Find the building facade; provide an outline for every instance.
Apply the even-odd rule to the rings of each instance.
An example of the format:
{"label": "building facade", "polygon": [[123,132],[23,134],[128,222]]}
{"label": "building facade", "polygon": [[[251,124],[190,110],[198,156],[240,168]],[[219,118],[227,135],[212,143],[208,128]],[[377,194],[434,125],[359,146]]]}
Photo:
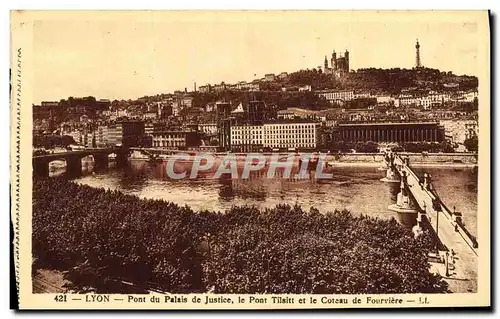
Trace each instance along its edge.
{"label": "building facade", "polygon": [[217,134],[217,124],[215,123],[205,123],[203,124],[198,124],[198,130],[203,133],[209,135],[213,135]]}
{"label": "building facade", "polygon": [[[123,121],[108,125],[106,129],[102,128],[102,133],[105,138],[103,138],[99,141],[102,143],[109,146],[122,145],[126,147],[151,147],[151,136],[146,135],[145,123],[141,121]],[[95,138],[98,139],[98,134]]]}
{"label": "building facade", "polygon": [[312,89],[311,85],[304,85],[306,86],[299,87],[298,90],[300,92],[311,92],[312,90]]}
{"label": "building facade", "polygon": [[104,147],[108,146],[107,140],[108,132],[108,126],[104,125],[99,125],[95,133],[96,143],[97,147]]}
{"label": "building facade", "polygon": [[181,108],[181,103],[177,100],[173,100],[171,105],[172,109],[172,115],[174,116],[178,116],[180,112]]}
{"label": "building facade", "polygon": [[230,130],[231,126],[234,122],[234,118],[231,118],[231,107],[230,103],[224,102],[217,102],[215,106],[217,123],[217,127],[219,146],[224,150],[229,150],[231,147]]}
{"label": "building facade", "polygon": [[262,136],[263,147],[286,149],[315,149],[318,144],[318,131],[319,123],[308,122],[306,123],[273,123],[263,125]]}
{"label": "building facade", "polygon": [[83,135],[81,134],[83,133],[78,130],[75,130],[68,132],[67,135],[71,136],[75,142],[77,144],[83,145],[82,144],[83,139],[82,137]]}
{"label": "building facade", "polygon": [[463,144],[465,140],[475,136],[479,136],[479,128],[477,120],[473,119],[467,120],[453,119],[448,120],[441,120],[440,123],[444,128],[446,138],[452,142],[455,143]]}
{"label": "building facade", "polygon": [[353,90],[324,90],[322,91],[318,91],[318,95],[325,98],[326,100],[332,104],[338,103],[340,101],[344,102],[347,101],[353,100],[355,95]]}
{"label": "building facade", "polygon": [[340,139],[351,142],[360,142],[371,141],[381,143],[393,143],[416,142],[441,142],[445,140],[444,128],[436,122],[402,122],[400,123],[361,123],[339,124],[338,127]]}
{"label": "building facade", "polygon": [[205,84],[207,85],[201,86],[199,88],[199,92],[202,93],[207,93],[211,92],[211,85],[209,84]]}
{"label": "building facade", "polygon": [[264,81],[272,82],[276,80],[276,78],[275,74],[269,73],[271,74],[265,74],[264,79]]}
{"label": "building facade", "polygon": [[236,125],[231,127],[230,131],[231,137],[231,148],[233,151],[248,152],[255,152],[260,150],[263,146],[263,125]]}
{"label": "building facade", "polygon": [[152,146],[156,148],[165,148],[180,149],[184,149],[188,147],[195,147],[200,145],[200,140],[198,132],[178,131],[160,131],[158,132],[153,132],[152,137]]}
{"label": "building facade", "polygon": [[106,144],[109,145],[113,146],[122,144],[123,136],[122,126],[121,123],[117,123],[109,125],[108,124],[107,133]]}
{"label": "building facade", "polygon": [[281,72],[277,77],[279,78],[277,79],[283,80],[287,78],[288,77],[288,73],[286,72]]}
{"label": "building facade", "polygon": [[260,90],[260,86],[259,83],[255,83],[251,82],[250,83],[243,81],[236,83],[235,88],[238,90],[243,90],[254,91],[258,91]]}
{"label": "building facade", "polygon": [[216,84],[211,87],[212,91],[217,92],[221,92],[226,90],[227,88],[226,89],[226,84],[223,82],[219,83],[221,84]]}
{"label": "building facade", "polygon": [[90,133],[86,133],[85,139],[85,143],[84,145],[88,148],[92,148],[97,146],[96,143],[96,136],[92,133],[88,132]]}
{"label": "building facade", "polygon": [[409,106],[422,107],[423,109],[427,109],[443,105],[446,102],[450,100],[449,95],[440,93],[430,94],[421,96],[401,95],[394,100],[394,107],[405,107]]}
{"label": "building facade", "polygon": [[231,151],[252,152],[258,151],[263,148],[278,149],[313,149],[317,148],[318,142],[318,135],[319,123],[308,122],[306,123],[268,123],[261,125],[237,125],[231,126]]}
{"label": "building facade", "polygon": [[389,95],[378,95],[374,98],[376,98],[377,104],[382,104],[394,102],[394,99]]}

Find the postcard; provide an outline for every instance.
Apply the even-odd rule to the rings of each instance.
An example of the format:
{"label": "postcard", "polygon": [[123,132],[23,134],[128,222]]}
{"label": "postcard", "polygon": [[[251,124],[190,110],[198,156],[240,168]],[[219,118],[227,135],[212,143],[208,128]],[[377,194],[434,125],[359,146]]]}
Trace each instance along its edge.
{"label": "postcard", "polygon": [[289,309],[491,307],[490,160],[490,47],[489,11],[27,11],[11,11],[11,207],[13,260],[19,309]]}

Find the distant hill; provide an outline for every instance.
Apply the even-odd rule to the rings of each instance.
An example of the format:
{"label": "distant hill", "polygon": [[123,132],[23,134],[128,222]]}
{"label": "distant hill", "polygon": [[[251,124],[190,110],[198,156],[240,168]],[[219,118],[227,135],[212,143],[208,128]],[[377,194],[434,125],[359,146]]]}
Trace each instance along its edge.
{"label": "distant hill", "polygon": [[477,88],[478,84],[478,77],[465,75],[459,76],[455,75],[450,72],[442,72],[436,69],[427,68],[411,69],[401,69],[399,68],[387,69],[365,68],[349,73],[342,81],[341,87],[358,90],[373,91],[394,94],[398,94],[404,91],[434,90],[439,92],[448,91],[467,90]]}
{"label": "distant hill", "polygon": [[298,85],[300,86],[311,85],[314,90],[327,89],[350,89],[382,93],[397,94],[405,91],[409,91],[413,90],[417,91],[430,90],[442,92],[474,89],[478,87],[478,80],[476,76],[460,75],[456,75],[449,72],[443,72],[437,69],[428,68],[408,69],[395,68],[389,69],[365,68],[352,71],[343,78],[336,79],[315,69],[311,70],[301,70],[296,72],[290,73],[286,80],[282,83],[286,85]]}
{"label": "distant hill", "polygon": [[296,72],[290,73],[284,82],[284,84],[294,86],[303,86],[310,85],[313,90],[319,90],[333,88],[341,88],[342,84],[331,76],[315,69],[311,70],[300,70]]}
{"label": "distant hill", "polygon": [[203,107],[207,104],[222,100],[229,101],[236,105],[241,102],[245,104],[252,100],[257,100],[264,101],[266,104],[275,106],[279,109],[285,109],[289,107],[299,107],[312,110],[321,110],[331,107],[328,101],[313,92],[293,92],[271,91],[259,91],[255,92],[237,91],[226,91],[222,92],[201,93],[197,92],[192,94],[193,98],[193,105]]}
{"label": "distant hill", "polygon": [[[229,89],[217,92],[204,93],[200,92],[189,92],[188,94],[193,97],[193,106],[203,108],[209,103],[225,100],[237,104],[241,102],[246,103],[251,100],[260,100],[279,109],[284,109],[290,107],[298,107],[311,110],[323,110],[333,107],[323,98],[318,96],[314,91],[328,89],[346,89],[366,92],[396,95],[402,93],[418,93],[431,91],[448,92],[464,91],[478,88],[478,77],[465,75],[457,75],[430,68],[407,69],[395,68],[388,69],[366,68],[352,71],[339,79],[316,69],[307,69],[289,73],[287,77],[268,82],[260,81],[260,91],[252,92]],[[169,94],[160,94],[155,96],[140,98],[146,101],[157,101],[173,95]],[[298,88],[311,85],[312,92],[298,91]],[[356,108],[358,104],[354,105],[346,105],[345,108]],[[357,101],[369,105],[365,101]]]}

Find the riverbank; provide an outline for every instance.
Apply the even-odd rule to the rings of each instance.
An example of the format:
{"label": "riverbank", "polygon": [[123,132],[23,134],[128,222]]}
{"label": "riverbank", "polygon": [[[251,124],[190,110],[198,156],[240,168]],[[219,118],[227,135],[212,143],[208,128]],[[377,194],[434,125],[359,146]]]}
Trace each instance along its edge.
{"label": "riverbank", "polygon": [[[410,163],[411,167],[415,167],[420,168],[418,167],[437,168],[474,168],[479,166],[477,164],[457,163]],[[332,167],[379,167],[385,169],[384,163],[380,162],[361,162],[363,161],[358,162],[338,161],[340,162],[332,161],[328,161],[328,165]]]}
{"label": "riverbank", "polygon": [[[427,154],[417,153],[397,153],[403,156],[408,156],[410,160],[410,166],[442,167],[472,167],[477,166],[477,154],[463,153],[431,153]],[[333,165],[344,165],[342,164],[351,165],[367,165],[369,164],[374,166],[379,165],[384,162],[384,154],[374,153],[350,153],[348,154],[336,154],[327,156],[327,161]]]}
{"label": "riverbank", "polygon": [[[437,167],[476,167],[478,163],[478,159],[477,154],[469,153],[409,153],[403,152],[397,154],[410,157],[410,165],[414,166]],[[312,153],[285,153],[258,153],[264,156],[266,160],[270,160],[274,157],[278,157],[282,160],[288,156],[293,155],[298,158],[301,155],[312,154],[325,156],[326,161],[333,166],[374,166],[379,165],[384,162],[384,153],[340,153],[336,154]],[[245,161],[247,155],[256,153],[202,153],[201,154],[211,156],[216,160],[221,160],[227,157],[233,157],[239,162]],[[135,158],[131,157],[131,161],[141,161],[148,160],[148,158],[140,157]],[[168,155],[163,158],[158,160],[168,161]],[[197,153],[191,152],[192,159],[194,159]]]}
{"label": "riverbank", "polygon": [[446,285],[440,278],[429,272],[427,256],[432,247],[428,236],[414,238],[410,230],[404,228],[395,219],[382,219],[352,214],[344,210],[322,214],[317,210],[303,211],[300,206],[279,205],[271,209],[261,209],[245,206],[232,208],[223,214],[207,211],[195,212],[186,206],[182,207],[162,200],[146,200],[118,192],[84,186],[61,179],[35,179],[33,187],[33,254],[37,261],[33,268],[69,269],[64,279],[72,283],[70,289],[80,291],[91,286],[93,291],[103,293],[123,292],[108,283],[118,279],[133,283],[146,291],[153,285],[171,293],[207,292],[222,293],[306,293],[329,294],[390,293],[435,293],[447,291]]}

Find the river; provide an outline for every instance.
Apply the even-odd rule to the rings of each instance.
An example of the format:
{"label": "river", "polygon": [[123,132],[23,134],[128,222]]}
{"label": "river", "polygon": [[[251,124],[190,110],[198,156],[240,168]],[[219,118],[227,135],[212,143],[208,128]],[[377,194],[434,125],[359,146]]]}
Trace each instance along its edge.
{"label": "river", "polygon": [[[317,180],[314,176],[304,179],[293,179],[278,177],[270,179],[257,172],[245,180],[240,179],[222,178],[217,179],[207,178],[172,180],[165,174],[165,165],[160,163],[153,164],[141,161],[131,161],[127,167],[120,169],[114,168],[112,163],[109,169],[99,172],[94,172],[92,163],[84,162],[84,172],[81,177],[74,179],[77,183],[120,191],[143,198],[162,199],[182,205],[187,205],[196,210],[207,210],[224,211],[234,205],[255,205],[261,208],[272,207],[279,203],[298,204],[307,209],[314,207],[323,212],[346,209],[352,212],[382,218],[398,217],[395,212],[390,211],[387,207],[395,202],[399,188],[399,183],[384,183],[379,180],[386,175],[375,166],[346,166],[332,168],[333,178],[326,180]],[[425,171],[431,174],[435,188],[447,206],[451,209],[455,206],[457,211],[462,212],[465,225],[473,235],[477,235],[477,170],[470,168],[418,168],[414,170],[420,175]]]}

